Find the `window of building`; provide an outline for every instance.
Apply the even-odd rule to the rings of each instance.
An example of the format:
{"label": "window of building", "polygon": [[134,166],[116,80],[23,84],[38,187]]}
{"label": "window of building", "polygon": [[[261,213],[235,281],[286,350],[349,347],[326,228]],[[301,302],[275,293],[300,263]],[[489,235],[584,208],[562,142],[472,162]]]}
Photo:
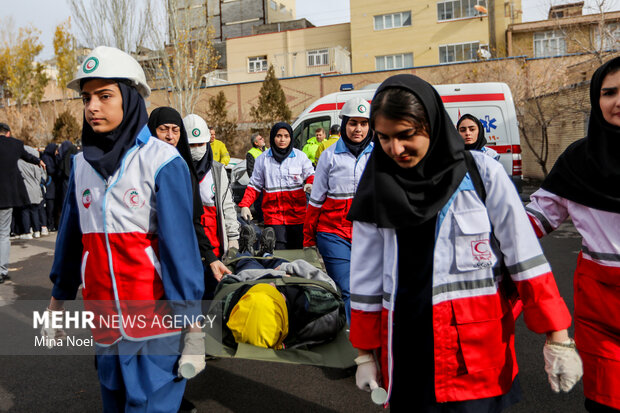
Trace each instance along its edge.
{"label": "window of building", "polygon": [[403,54],[399,54],[382,56],[375,56],[376,66],[376,70],[382,70],[397,69],[404,68],[413,67],[413,53],[407,53]]}
{"label": "window of building", "polygon": [[374,30],[380,30],[411,26],[411,14],[410,10],[405,12],[402,12],[382,15],[374,16]]}
{"label": "window of building", "polygon": [[252,57],[248,58],[248,71],[249,73],[253,73],[267,71],[267,56],[255,56],[257,57]]}
{"label": "window of building", "polygon": [[469,42],[471,43],[452,44],[439,46],[439,58],[440,64],[458,62],[477,61],[477,52],[480,46],[480,42]]}
{"label": "window of building", "polygon": [[329,65],[329,56],[328,49],[321,49],[319,50],[307,51],[307,66],[314,66]]}
{"label": "window of building", "polygon": [[561,55],[566,53],[566,45],[565,36],[563,32],[559,30],[534,33],[534,57],[545,57]]}
{"label": "window of building", "polygon": [[271,9],[273,10],[277,10],[278,8],[278,6],[276,2],[272,0],[270,0],[269,3]]}
{"label": "window of building", "polygon": [[487,0],[447,0],[445,1],[441,1],[437,3],[437,15],[438,21],[442,21],[480,16],[482,14],[473,7],[479,5],[486,8]]}
{"label": "window of building", "polygon": [[606,23],[602,31],[603,35],[602,41],[601,43],[601,38],[600,31],[598,26],[595,27],[595,42],[594,46],[597,50],[600,46],[602,51],[603,50],[617,49],[620,41],[620,23]]}

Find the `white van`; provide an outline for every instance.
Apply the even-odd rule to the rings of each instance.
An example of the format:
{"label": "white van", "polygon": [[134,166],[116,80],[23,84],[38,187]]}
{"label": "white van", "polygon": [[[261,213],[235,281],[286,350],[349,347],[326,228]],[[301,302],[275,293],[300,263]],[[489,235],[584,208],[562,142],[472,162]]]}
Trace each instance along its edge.
{"label": "white van", "polygon": [[[445,107],[455,126],[460,116],[469,113],[479,118],[485,129],[485,136],[490,147],[500,154],[500,161],[520,193],[522,189],[522,168],[520,140],[516,115],[512,94],[507,84],[503,83],[472,83],[468,84],[434,85],[442,98]],[[301,149],[309,138],[314,136],[316,128],[324,128],[327,132],[332,124],[340,124],[339,113],[344,103],[354,97],[362,97],[370,102],[379,84],[372,84],[360,90],[333,93],[319,99],[314,102],[302,112],[292,125],[293,129],[294,147]]]}

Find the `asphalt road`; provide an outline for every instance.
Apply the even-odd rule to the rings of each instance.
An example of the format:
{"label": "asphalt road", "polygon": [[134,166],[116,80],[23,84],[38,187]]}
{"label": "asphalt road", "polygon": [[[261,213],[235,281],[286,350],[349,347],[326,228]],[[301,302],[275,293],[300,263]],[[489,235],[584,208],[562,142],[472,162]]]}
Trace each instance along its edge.
{"label": "asphalt road", "polygon": [[[248,361],[219,359],[208,361],[206,372],[188,382],[186,396],[198,406],[199,412],[379,412],[383,410],[373,405],[368,394],[357,390],[354,381],[354,371]],[[101,412],[99,386],[92,356],[57,356],[50,351],[50,356],[0,356],[0,412]],[[520,370],[519,374],[524,396],[522,401],[506,411],[511,413],[522,412],[584,412],[581,382],[571,393],[556,395],[549,388],[543,366],[542,349],[544,337],[528,331],[521,316],[517,324],[516,345]],[[10,317],[13,300],[48,300],[51,287],[48,275],[53,258],[54,235],[37,240],[13,241],[11,249],[11,280],[0,286],[0,317]],[[569,222],[543,240],[542,244],[556,276],[561,293],[572,311],[572,278],[581,239]],[[9,342],[10,332],[8,327],[2,334],[5,347]],[[12,354],[6,347],[0,350],[0,354]],[[416,411],[414,400],[411,411]]]}

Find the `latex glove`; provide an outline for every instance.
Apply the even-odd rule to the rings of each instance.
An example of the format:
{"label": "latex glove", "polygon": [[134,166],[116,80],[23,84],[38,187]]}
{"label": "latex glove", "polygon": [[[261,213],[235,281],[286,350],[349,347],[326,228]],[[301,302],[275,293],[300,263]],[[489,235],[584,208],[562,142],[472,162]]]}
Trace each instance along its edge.
{"label": "latex glove", "polygon": [[237,239],[231,240],[229,239],[228,243],[228,247],[229,249],[234,248],[239,249],[239,243]]}
{"label": "latex glove", "polygon": [[551,388],[556,393],[562,391],[566,392],[570,391],[581,378],[583,374],[583,366],[574,344],[574,340],[570,339],[568,341],[560,343],[552,342],[546,342],[543,349],[543,353],[545,362],[545,368]]}
{"label": "latex glove", "polygon": [[356,384],[358,388],[369,392],[377,387],[380,380],[380,377],[375,358],[371,353],[357,357],[355,361],[358,366],[355,377],[356,377]]}
{"label": "latex glove", "polygon": [[249,207],[242,207],[241,210],[241,216],[244,220],[248,222],[252,220],[253,218]]}
{"label": "latex glove", "polygon": [[210,267],[215,279],[219,282],[223,277],[226,274],[231,274],[231,272],[222,261],[218,260],[211,263]]}
{"label": "latex glove", "polygon": [[204,370],[206,366],[205,357],[205,340],[204,342],[205,332],[186,332],[184,339],[184,345],[181,356],[178,363],[178,376],[188,379],[192,378]]}
{"label": "latex glove", "polygon": [[312,190],[312,187],[313,185],[309,183],[308,183],[304,185],[304,188],[303,188],[306,193],[310,194]]}
{"label": "latex glove", "polygon": [[46,312],[49,313],[50,327],[46,328],[46,326],[42,327],[40,334],[45,340],[46,346],[50,349],[54,347],[56,343],[56,339],[64,339],[66,336],[66,332],[61,328],[52,328],[51,323],[52,317],[55,312],[59,312],[64,315],[64,311],[53,311],[48,308],[47,307]]}

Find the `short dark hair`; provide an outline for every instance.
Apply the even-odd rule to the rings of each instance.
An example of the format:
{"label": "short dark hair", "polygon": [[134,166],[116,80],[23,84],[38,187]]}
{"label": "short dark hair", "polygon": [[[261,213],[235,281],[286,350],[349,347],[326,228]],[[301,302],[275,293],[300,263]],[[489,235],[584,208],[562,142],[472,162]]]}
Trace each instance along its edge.
{"label": "short dark hair", "polygon": [[332,125],[331,124],[330,131],[330,135],[335,135],[340,133],[340,125],[336,124]]}
{"label": "short dark hair", "polygon": [[392,87],[383,90],[373,98],[371,105],[370,122],[371,129],[374,129],[374,124],[376,117],[380,115],[392,120],[406,119],[412,122],[417,128],[421,128],[430,135],[430,129],[428,116],[424,107],[418,97],[413,93],[402,88]]}
{"label": "short dark hair", "polygon": [[8,124],[0,122],[0,135],[5,135],[6,133],[11,131],[11,130]]}
{"label": "short dark hair", "polygon": [[317,128],[314,132],[315,134],[315,136],[317,132],[321,132],[325,133],[325,129],[321,127]]}

